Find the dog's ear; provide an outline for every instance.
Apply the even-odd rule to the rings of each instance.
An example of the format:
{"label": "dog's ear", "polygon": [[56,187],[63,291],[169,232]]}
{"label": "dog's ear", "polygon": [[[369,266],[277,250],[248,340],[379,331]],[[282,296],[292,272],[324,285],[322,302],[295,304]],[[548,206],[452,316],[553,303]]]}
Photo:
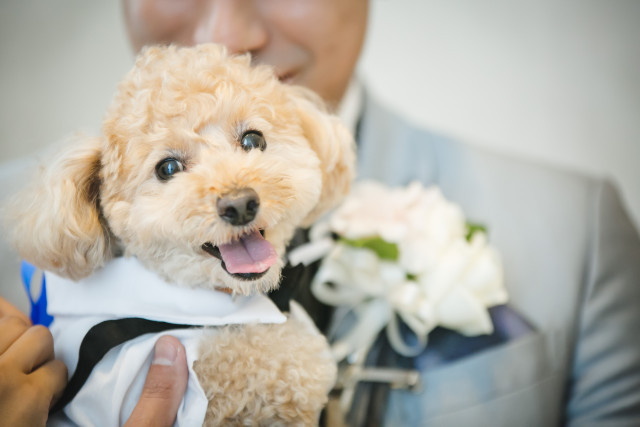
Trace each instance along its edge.
{"label": "dog's ear", "polygon": [[321,98],[309,90],[298,86],[291,86],[290,89],[297,107],[303,130],[313,150],[317,155],[321,163],[322,175],[322,186],[321,195],[318,203],[303,222],[303,226],[311,225],[317,218],[336,204],[348,193],[352,181],[355,175],[355,145],[353,137],[337,116],[328,113],[324,103]]}
{"label": "dog's ear", "polygon": [[6,215],[7,224],[12,241],[20,256],[38,267],[72,279],[78,279],[88,275],[103,264],[110,255],[110,235],[104,224],[100,213],[99,200],[100,177],[99,177],[102,142],[99,138],[85,138],[73,141],[57,155],[53,157],[40,169],[34,182],[11,200],[7,208]]}

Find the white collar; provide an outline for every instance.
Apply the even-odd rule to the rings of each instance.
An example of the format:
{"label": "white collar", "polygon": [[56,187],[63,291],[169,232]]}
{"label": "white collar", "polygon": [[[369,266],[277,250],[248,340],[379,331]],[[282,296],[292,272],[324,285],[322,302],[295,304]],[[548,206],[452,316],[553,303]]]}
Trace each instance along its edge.
{"label": "white collar", "polygon": [[340,103],[337,110],[337,114],[343,123],[353,135],[355,135],[357,124],[361,111],[363,100],[363,87],[359,80],[355,77],[353,77],[350,82]]}
{"label": "white collar", "polygon": [[266,295],[242,296],[233,297],[225,293],[211,290],[180,287],[166,282],[155,273],[146,269],[136,258],[115,258],[94,274],[77,282],[57,276],[50,272],[46,273],[49,314],[55,317],[72,315],[103,316],[114,318],[129,317],[140,317],[174,323],[209,326],[255,322],[262,323],[282,323],[287,319]]}

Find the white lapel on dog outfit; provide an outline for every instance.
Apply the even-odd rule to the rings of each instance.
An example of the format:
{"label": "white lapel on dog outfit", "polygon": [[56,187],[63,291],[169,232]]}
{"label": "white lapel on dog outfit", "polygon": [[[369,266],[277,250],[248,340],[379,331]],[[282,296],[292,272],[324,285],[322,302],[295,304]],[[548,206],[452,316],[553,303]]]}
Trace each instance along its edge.
{"label": "white lapel on dog outfit", "polygon": [[[90,277],[74,282],[47,272],[48,313],[55,318],[50,328],[54,338],[56,356],[66,364],[71,377],[76,368],[80,343],[91,327],[106,320],[133,317],[179,324],[210,326],[252,323],[284,323],[286,318],[269,298],[263,295],[233,297],[225,293],[202,289],[185,288],[167,283],[153,272],[148,270],[135,258],[116,258]],[[154,344],[160,335],[169,334],[178,338],[185,346],[189,371],[189,382],[174,425],[187,426],[202,425],[207,405],[207,400],[192,368],[203,333],[201,329],[177,329],[159,333],[146,334],[111,349],[95,367],[85,384],[72,401],[65,407],[64,416],[59,414],[50,420],[49,425],[90,425],[113,426],[122,425],[128,418],[139,398],[151,360]]]}

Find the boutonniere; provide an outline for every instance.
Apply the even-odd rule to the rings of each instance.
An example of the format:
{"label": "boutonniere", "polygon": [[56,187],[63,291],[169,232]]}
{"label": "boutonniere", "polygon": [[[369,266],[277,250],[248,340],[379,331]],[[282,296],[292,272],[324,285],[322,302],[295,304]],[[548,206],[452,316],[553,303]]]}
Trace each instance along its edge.
{"label": "boutonniere", "polygon": [[[380,332],[384,329],[394,350],[405,356],[416,356],[427,346],[429,332],[439,326],[470,336],[492,333],[493,327],[487,308],[507,302],[500,256],[489,244],[484,227],[467,222],[460,208],[445,199],[437,187],[424,188],[418,181],[402,188],[389,188],[381,184],[369,181],[357,183],[351,194],[338,209],[312,227],[309,244],[295,249],[289,256],[291,264],[305,263],[324,258],[312,284],[312,293],[321,301],[330,305],[348,307],[356,319],[349,331],[333,343],[332,349],[337,360],[368,350]],[[400,332],[398,318],[414,332],[416,339],[411,343],[406,342]]]}

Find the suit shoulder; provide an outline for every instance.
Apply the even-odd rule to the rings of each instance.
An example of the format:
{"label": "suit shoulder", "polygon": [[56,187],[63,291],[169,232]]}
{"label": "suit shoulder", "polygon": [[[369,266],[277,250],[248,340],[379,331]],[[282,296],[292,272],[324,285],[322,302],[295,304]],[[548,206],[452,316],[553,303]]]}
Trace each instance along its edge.
{"label": "suit shoulder", "polygon": [[566,184],[570,191],[576,187],[590,187],[600,185],[603,179],[585,172],[526,158],[513,154],[498,152],[452,136],[420,126],[382,105],[374,99],[368,99],[365,108],[364,132],[368,144],[374,141],[377,149],[387,151],[387,159],[391,152],[413,153],[414,157],[428,156],[437,170],[438,181],[461,181],[496,176],[502,181],[504,176],[510,176],[514,185],[529,186],[542,186],[551,185],[555,188],[560,184],[560,189]]}

